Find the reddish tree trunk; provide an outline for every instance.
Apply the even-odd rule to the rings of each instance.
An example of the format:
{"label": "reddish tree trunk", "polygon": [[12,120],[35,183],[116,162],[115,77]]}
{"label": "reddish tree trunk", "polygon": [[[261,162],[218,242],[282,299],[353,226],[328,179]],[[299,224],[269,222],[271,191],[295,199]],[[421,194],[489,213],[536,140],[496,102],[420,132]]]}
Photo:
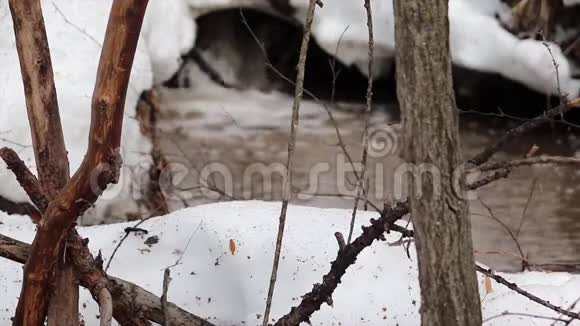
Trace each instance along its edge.
{"label": "reddish tree trunk", "polygon": [[[11,0],[10,4],[22,77],[24,86],[28,118],[30,125],[37,169],[41,186],[48,199],[52,199],[64,186],[69,181],[69,167],[60,118],[49,47],[39,0]],[[52,287],[58,290],[58,295],[52,296],[49,307],[48,326],[75,326],[79,325],[78,314],[79,287],[72,267],[61,261],[57,269]]]}
{"label": "reddish tree trunk", "polygon": [[96,85],[93,93],[91,123],[88,149],[80,168],[57,196],[51,201],[39,225],[37,233],[31,247],[30,256],[25,266],[22,289],[13,324],[34,326],[43,324],[46,314],[49,296],[49,282],[57,264],[65,237],[77,218],[94,202],[109,183],[117,181],[121,161],[119,148],[120,144],[125,98],[134,56],[136,49],[143,18],[148,0],[115,0],[112,6],[98,69]]}

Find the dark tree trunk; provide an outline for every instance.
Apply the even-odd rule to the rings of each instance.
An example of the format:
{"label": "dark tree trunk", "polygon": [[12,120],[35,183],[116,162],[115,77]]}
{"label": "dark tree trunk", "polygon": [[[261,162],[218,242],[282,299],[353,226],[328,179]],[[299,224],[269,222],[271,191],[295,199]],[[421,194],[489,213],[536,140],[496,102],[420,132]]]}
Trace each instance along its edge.
{"label": "dark tree trunk", "polygon": [[[401,108],[403,125],[404,159],[414,168],[409,176],[409,196],[411,212],[415,230],[421,292],[421,313],[422,325],[456,326],[482,325],[481,312],[474,262],[468,206],[464,198],[464,185],[459,134],[458,127],[458,115],[452,87],[451,62],[449,42],[448,0],[394,0],[397,74],[397,93]],[[432,171],[420,174],[421,168]]]}

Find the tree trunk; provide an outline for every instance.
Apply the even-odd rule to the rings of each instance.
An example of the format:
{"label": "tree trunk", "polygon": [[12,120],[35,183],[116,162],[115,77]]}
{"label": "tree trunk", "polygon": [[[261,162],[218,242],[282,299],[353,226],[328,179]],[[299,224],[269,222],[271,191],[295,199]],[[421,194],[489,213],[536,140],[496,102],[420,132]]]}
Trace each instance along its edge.
{"label": "tree trunk", "polygon": [[[42,13],[40,0],[9,0],[13,22],[16,42],[25,94],[27,111],[30,125],[36,163],[40,183],[49,200],[53,199],[69,180],[69,166],[60,119],[58,103],[48,42]],[[79,286],[72,266],[61,260],[57,267],[52,284],[52,293],[48,313],[48,326],[79,326],[78,312]]]}
{"label": "tree trunk", "polygon": [[402,113],[404,153],[404,158],[412,169],[409,178],[409,200],[415,232],[421,292],[421,315],[422,325],[463,326],[482,324],[477,282],[474,265],[470,223],[467,203],[464,198],[464,181],[458,125],[458,115],[452,85],[449,39],[448,0],[394,0],[397,80],[397,93]]}
{"label": "tree trunk", "polygon": [[[114,0],[111,10],[101,54],[92,101],[91,127],[89,133],[89,145],[84,159],[80,167],[71,179],[49,204],[38,227],[31,249],[30,256],[25,266],[21,293],[13,322],[14,326],[39,326],[43,324],[48,307],[49,285],[64,248],[64,241],[69,231],[74,228],[75,221],[98,197],[108,184],[117,182],[121,165],[120,146],[125,99],[132,66],[143,18],[148,0]],[[23,21],[15,19],[15,30],[19,29]],[[12,0],[11,9],[20,2]]]}

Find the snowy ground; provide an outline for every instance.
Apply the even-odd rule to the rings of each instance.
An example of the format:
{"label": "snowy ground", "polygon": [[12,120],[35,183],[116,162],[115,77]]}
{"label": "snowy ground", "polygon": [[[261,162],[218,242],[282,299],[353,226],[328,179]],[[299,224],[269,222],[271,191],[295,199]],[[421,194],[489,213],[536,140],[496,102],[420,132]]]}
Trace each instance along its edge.
{"label": "snowy ground", "polygon": [[[123,244],[111,263],[110,274],[132,281],[157,295],[161,294],[163,269],[173,264],[182,256],[181,264],[173,268],[169,299],[184,308],[219,325],[258,325],[263,312],[273,254],[280,204],[253,201],[205,205],[183,210],[144,222],[140,227],[149,231],[147,235],[131,234]],[[411,245],[411,260],[401,246],[388,244],[398,240],[397,233],[387,236],[388,242],[376,242],[362,253],[354,266],[350,268],[334,296],[334,307],[325,306],[312,317],[312,325],[419,325],[419,293],[415,252]],[[299,302],[301,295],[305,293],[328,272],[331,261],[336,257],[337,245],[333,235],[337,230],[346,234],[350,219],[350,210],[326,209],[290,206],[281,264],[273,307],[273,318],[277,319]],[[529,273],[503,275],[531,292],[557,305],[567,306],[577,299],[580,288],[580,276],[561,273]],[[484,278],[479,277],[484,319],[506,312],[557,317],[555,313],[493,282],[491,293],[486,294]],[[0,324],[5,324],[13,314],[21,284],[21,265],[2,259],[0,266]],[[107,265],[112,251],[124,234],[124,228],[133,225],[128,223],[79,228],[80,235],[90,238],[89,247],[95,255],[100,249]],[[0,232],[30,243],[33,237],[35,227],[24,217],[12,217],[0,216]],[[485,325],[549,325],[553,321],[521,316],[503,316],[487,321]],[[87,326],[98,325],[96,305],[87,292],[83,291],[81,301],[83,317]],[[377,214],[360,212],[356,232],[360,234],[360,227]],[[158,243],[150,245],[144,243],[151,237],[158,237]],[[230,242],[236,244],[233,252]]]}

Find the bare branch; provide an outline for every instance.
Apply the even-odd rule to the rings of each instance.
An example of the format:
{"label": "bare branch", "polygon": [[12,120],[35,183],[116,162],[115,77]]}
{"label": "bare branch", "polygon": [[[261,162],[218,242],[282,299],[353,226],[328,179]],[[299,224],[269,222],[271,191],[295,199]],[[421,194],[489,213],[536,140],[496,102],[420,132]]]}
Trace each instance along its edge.
{"label": "bare branch", "polygon": [[316,0],[310,0],[304,30],[300,52],[296,80],[295,95],[292,110],[292,116],[288,146],[288,155],[286,165],[286,173],[282,197],[283,198],[278,228],[275,252],[266,305],[263,321],[263,325],[267,326],[269,318],[274,290],[276,281],[285,226],[287,209],[290,200],[292,196],[291,188],[293,159],[295,149],[297,129],[299,121],[299,112],[304,90],[304,81],[306,61],[310,38],[312,22],[314,17],[315,7],[320,2]]}
{"label": "bare branch", "polygon": [[536,118],[525,122],[519,126],[512,129],[507,132],[498,140],[493,144],[483,150],[468,161],[470,163],[476,166],[479,166],[486,162],[508,142],[550,121],[556,117],[560,116],[568,112],[574,108],[580,107],[580,97],[570,102],[563,103],[554,108],[549,110],[542,115],[537,117]]}
{"label": "bare branch", "polygon": [[362,227],[363,233],[351,243],[347,245],[338,252],[336,260],[332,263],[330,271],[324,276],[321,284],[315,284],[310,292],[302,296],[302,302],[297,306],[292,308],[290,312],[278,320],[275,325],[282,326],[298,325],[303,322],[309,322],[310,317],[315,311],[319,310],[323,303],[332,304],[332,294],[340,282],[342,277],[346,272],[347,268],[354,264],[359,253],[370,245],[376,240],[384,240],[384,233],[390,230],[394,223],[408,213],[408,208],[406,204],[399,203],[394,207],[386,209],[381,215],[379,219],[372,219],[370,226]]}
{"label": "bare branch", "polygon": [[517,284],[510,282],[504,278],[498,275],[494,274],[491,270],[485,269],[477,264],[475,267],[477,271],[491,278],[497,282],[522,295],[535,302],[561,314],[572,318],[580,320],[580,314],[570,311],[566,310],[562,308],[552,304],[548,301],[542,299],[524,290],[517,286]]}
{"label": "bare branch", "polygon": [[42,217],[39,211],[32,205],[27,202],[15,202],[1,196],[0,197],[0,211],[1,211],[9,215],[24,215],[30,217],[34,223],[38,223]]}
{"label": "bare branch", "polygon": [[519,236],[525,221],[527,214],[528,208],[534,193],[537,184],[538,178],[534,178],[531,185],[530,191],[527,198],[526,203],[523,209],[519,224],[515,234],[516,238],[520,237]]}
{"label": "bare branch", "polygon": [[363,137],[363,149],[361,162],[362,166],[362,170],[357,183],[357,195],[355,199],[351,219],[350,227],[347,240],[347,243],[350,243],[352,238],[354,227],[356,219],[356,215],[360,198],[363,192],[366,200],[366,193],[364,183],[367,167],[369,132],[370,116],[372,108],[373,85],[374,73],[374,36],[371,4],[370,0],[365,0],[364,5],[367,15],[368,41],[368,85],[366,95],[366,102],[365,121]]}
{"label": "bare branch", "polygon": [[44,212],[48,206],[49,201],[45,194],[39,181],[31,172],[24,163],[12,149],[6,148],[0,148],[0,156],[4,161],[9,169],[14,173],[19,183],[23,188],[31,200],[40,211]]}
{"label": "bare branch", "polygon": [[506,169],[501,169],[497,171],[478,180],[466,185],[466,189],[470,190],[474,190],[482,187],[500,179],[508,177],[510,172],[511,172],[509,168],[504,168]]}
{"label": "bare branch", "polygon": [[533,157],[522,159],[508,161],[490,162],[480,166],[478,169],[483,172],[488,171],[525,166],[548,164],[571,165],[580,165],[580,159],[573,157],[547,156],[536,156],[538,157]]}
{"label": "bare branch", "polygon": [[482,205],[488,212],[490,217],[500,225],[508,234],[514,243],[519,253],[521,260],[522,271],[525,271],[527,268],[527,262],[526,257],[520,244],[517,237],[508,225],[507,225],[499,218],[494,214],[490,206],[485,203],[480,197],[479,200]]}
{"label": "bare branch", "polygon": [[9,3],[13,21],[16,42],[24,88],[26,103],[39,179],[45,191],[50,197],[54,197],[59,190],[63,188],[69,178],[69,167],[60,118],[49,47],[41,7],[40,0],[10,0]]}

